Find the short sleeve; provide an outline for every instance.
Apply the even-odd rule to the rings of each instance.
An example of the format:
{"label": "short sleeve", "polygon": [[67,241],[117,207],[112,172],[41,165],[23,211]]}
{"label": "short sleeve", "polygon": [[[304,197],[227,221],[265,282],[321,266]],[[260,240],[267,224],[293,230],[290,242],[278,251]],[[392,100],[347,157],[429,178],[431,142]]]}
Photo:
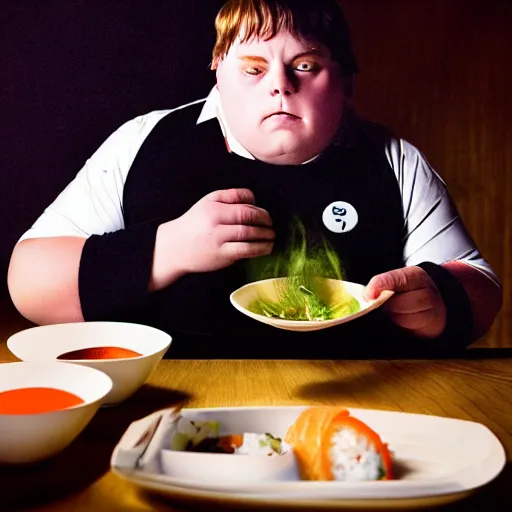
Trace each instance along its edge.
{"label": "short sleeve", "polygon": [[415,265],[427,261],[441,265],[449,261],[457,260],[472,265],[500,286],[499,280],[489,263],[483,258],[463,223],[455,204],[448,191],[446,184],[418,149],[404,140],[392,139],[386,151],[388,159],[396,175],[402,198],[404,217],[404,261],[407,266]]}
{"label": "short sleeve", "polygon": [[170,111],[155,111],[128,121],[107,138],[68,185],[46,209],[29,230],[23,234],[19,241],[30,238],[64,236],[71,236],[87,238],[94,234],[102,234],[116,231],[124,228],[123,207],[123,190],[127,175],[136,155],[145,139],[159,120]]}

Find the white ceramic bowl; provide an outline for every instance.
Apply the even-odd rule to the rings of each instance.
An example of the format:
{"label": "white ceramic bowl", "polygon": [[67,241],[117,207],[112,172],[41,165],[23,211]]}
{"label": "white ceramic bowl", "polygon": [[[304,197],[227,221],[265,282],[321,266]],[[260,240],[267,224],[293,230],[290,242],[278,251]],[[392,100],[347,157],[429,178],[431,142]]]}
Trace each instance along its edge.
{"label": "white ceramic bowl", "polygon": [[269,317],[252,312],[248,308],[253,301],[260,299],[275,301],[277,297],[278,285],[288,278],[277,278],[258,281],[246,285],[233,292],[230,296],[231,303],[237,310],[253,319],[281,329],[295,331],[313,331],[332,327],[358,318],[379,307],[393,295],[392,291],[382,291],[378,298],[372,301],[366,301],[363,296],[365,286],[356,283],[331,279],[322,279],[326,284],[323,299],[328,303],[336,302],[336,298],[348,293],[358,301],[360,308],[358,312],[343,317],[321,321],[300,321]]}
{"label": "white ceramic bowl", "polygon": [[85,403],[65,409],[35,414],[0,414],[0,464],[24,464],[38,462],[57,454],[70,444],[82,431],[93,417],[112,387],[112,380],[104,373],[91,368],[66,363],[48,362],[41,363],[31,362],[0,363],[0,392],[31,387],[48,387],[70,392],[80,397]]}
{"label": "white ceramic bowl", "polygon": [[[298,471],[294,454],[291,448],[284,454],[269,456],[258,454],[240,454],[206,453],[169,450],[170,438],[166,438],[164,443],[164,447],[160,452],[160,462],[163,473],[171,477],[193,482],[204,481],[248,483],[283,481],[293,481],[298,479]],[[262,422],[257,414],[240,414],[237,409],[202,410],[184,409],[181,414],[186,419],[200,421],[218,421],[220,425],[219,434],[224,435],[248,432],[262,434],[266,432],[284,438],[286,431],[275,421]]]}
{"label": "white ceramic bowl", "polygon": [[137,324],[114,322],[81,322],[32,327],[12,335],[7,342],[8,348],[15,356],[23,361],[56,361],[58,356],[71,351],[96,347],[120,347],[138,352],[142,356],[122,359],[103,359],[59,360],[98,369],[106,373],[113,380],[113,388],[104,401],[104,405],[115,405],[125,400],[138,390],[146,381],[171,344],[171,336],[164,332],[151,327]]}

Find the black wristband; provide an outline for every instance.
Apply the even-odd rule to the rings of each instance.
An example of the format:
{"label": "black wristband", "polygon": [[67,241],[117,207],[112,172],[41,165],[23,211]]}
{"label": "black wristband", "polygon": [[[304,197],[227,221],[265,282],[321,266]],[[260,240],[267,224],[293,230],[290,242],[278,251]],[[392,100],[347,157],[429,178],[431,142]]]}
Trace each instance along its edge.
{"label": "black wristband", "polygon": [[87,239],[82,252],[79,270],[79,291],[81,307],[84,320],[89,321],[95,320],[124,321],[131,320],[143,311],[149,300],[149,293],[148,289],[151,272],[157,230],[160,223],[155,221],[132,226],[125,229],[101,235],[93,235]]}
{"label": "black wristband", "polygon": [[429,262],[424,262],[417,265],[425,271],[435,284],[445,304],[447,317],[445,329],[441,335],[433,341],[438,343],[441,350],[460,349],[466,348],[474,339],[473,331],[473,314],[471,304],[465,290],[459,280],[455,277],[446,269],[439,265]]}

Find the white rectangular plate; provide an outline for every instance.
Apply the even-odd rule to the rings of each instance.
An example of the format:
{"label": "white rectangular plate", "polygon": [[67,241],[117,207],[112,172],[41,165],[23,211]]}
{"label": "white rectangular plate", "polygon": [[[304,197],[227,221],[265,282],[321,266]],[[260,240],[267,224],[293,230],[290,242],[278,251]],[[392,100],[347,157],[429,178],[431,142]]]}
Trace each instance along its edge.
{"label": "white rectangular plate", "polygon": [[[165,418],[169,421],[169,411],[161,411],[135,423],[129,428],[114,451],[111,463],[113,472],[146,489],[156,491],[176,500],[223,500],[227,504],[260,504],[325,508],[349,506],[359,506],[385,508],[430,506],[456,500],[493,480],[502,470],[506,462],[505,451],[496,436],[484,425],[470,421],[400,412],[347,408],[353,416],[365,422],[378,433],[393,453],[397,471],[397,479],[390,481],[358,482],[316,482],[295,480],[240,482],[221,477],[228,466],[223,467],[225,458],[240,457],[244,456],[204,454],[216,463],[215,472],[219,477],[208,479],[203,475],[180,477],[176,470],[171,477],[164,472],[173,469],[172,452],[166,451]],[[227,432],[270,432],[282,437],[301,411],[308,406],[288,406],[284,407],[246,407],[195,409],[183,409],[182,414],[199,419],[218,419]]]}

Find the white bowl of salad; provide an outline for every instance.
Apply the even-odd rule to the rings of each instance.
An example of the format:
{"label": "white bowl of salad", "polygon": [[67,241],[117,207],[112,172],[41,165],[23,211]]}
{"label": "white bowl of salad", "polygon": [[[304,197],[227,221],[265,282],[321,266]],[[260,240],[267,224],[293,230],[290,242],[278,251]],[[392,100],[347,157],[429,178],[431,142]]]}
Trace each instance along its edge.
{"label": "white bowl of salad", "polygon": [[313,331],[327,328],[347,322],[360,317],[379,307],[393,295],[392,291],[383,291],[375,300],[367,301],[363,298],[364,286],[360,284],[341,280],[317,277],[309,277],[305,279],[300,276],[268,279],[250,283],[238,289],[231,294],[230,301],[237,310],[253,319],[277,328],[294,331]]}

